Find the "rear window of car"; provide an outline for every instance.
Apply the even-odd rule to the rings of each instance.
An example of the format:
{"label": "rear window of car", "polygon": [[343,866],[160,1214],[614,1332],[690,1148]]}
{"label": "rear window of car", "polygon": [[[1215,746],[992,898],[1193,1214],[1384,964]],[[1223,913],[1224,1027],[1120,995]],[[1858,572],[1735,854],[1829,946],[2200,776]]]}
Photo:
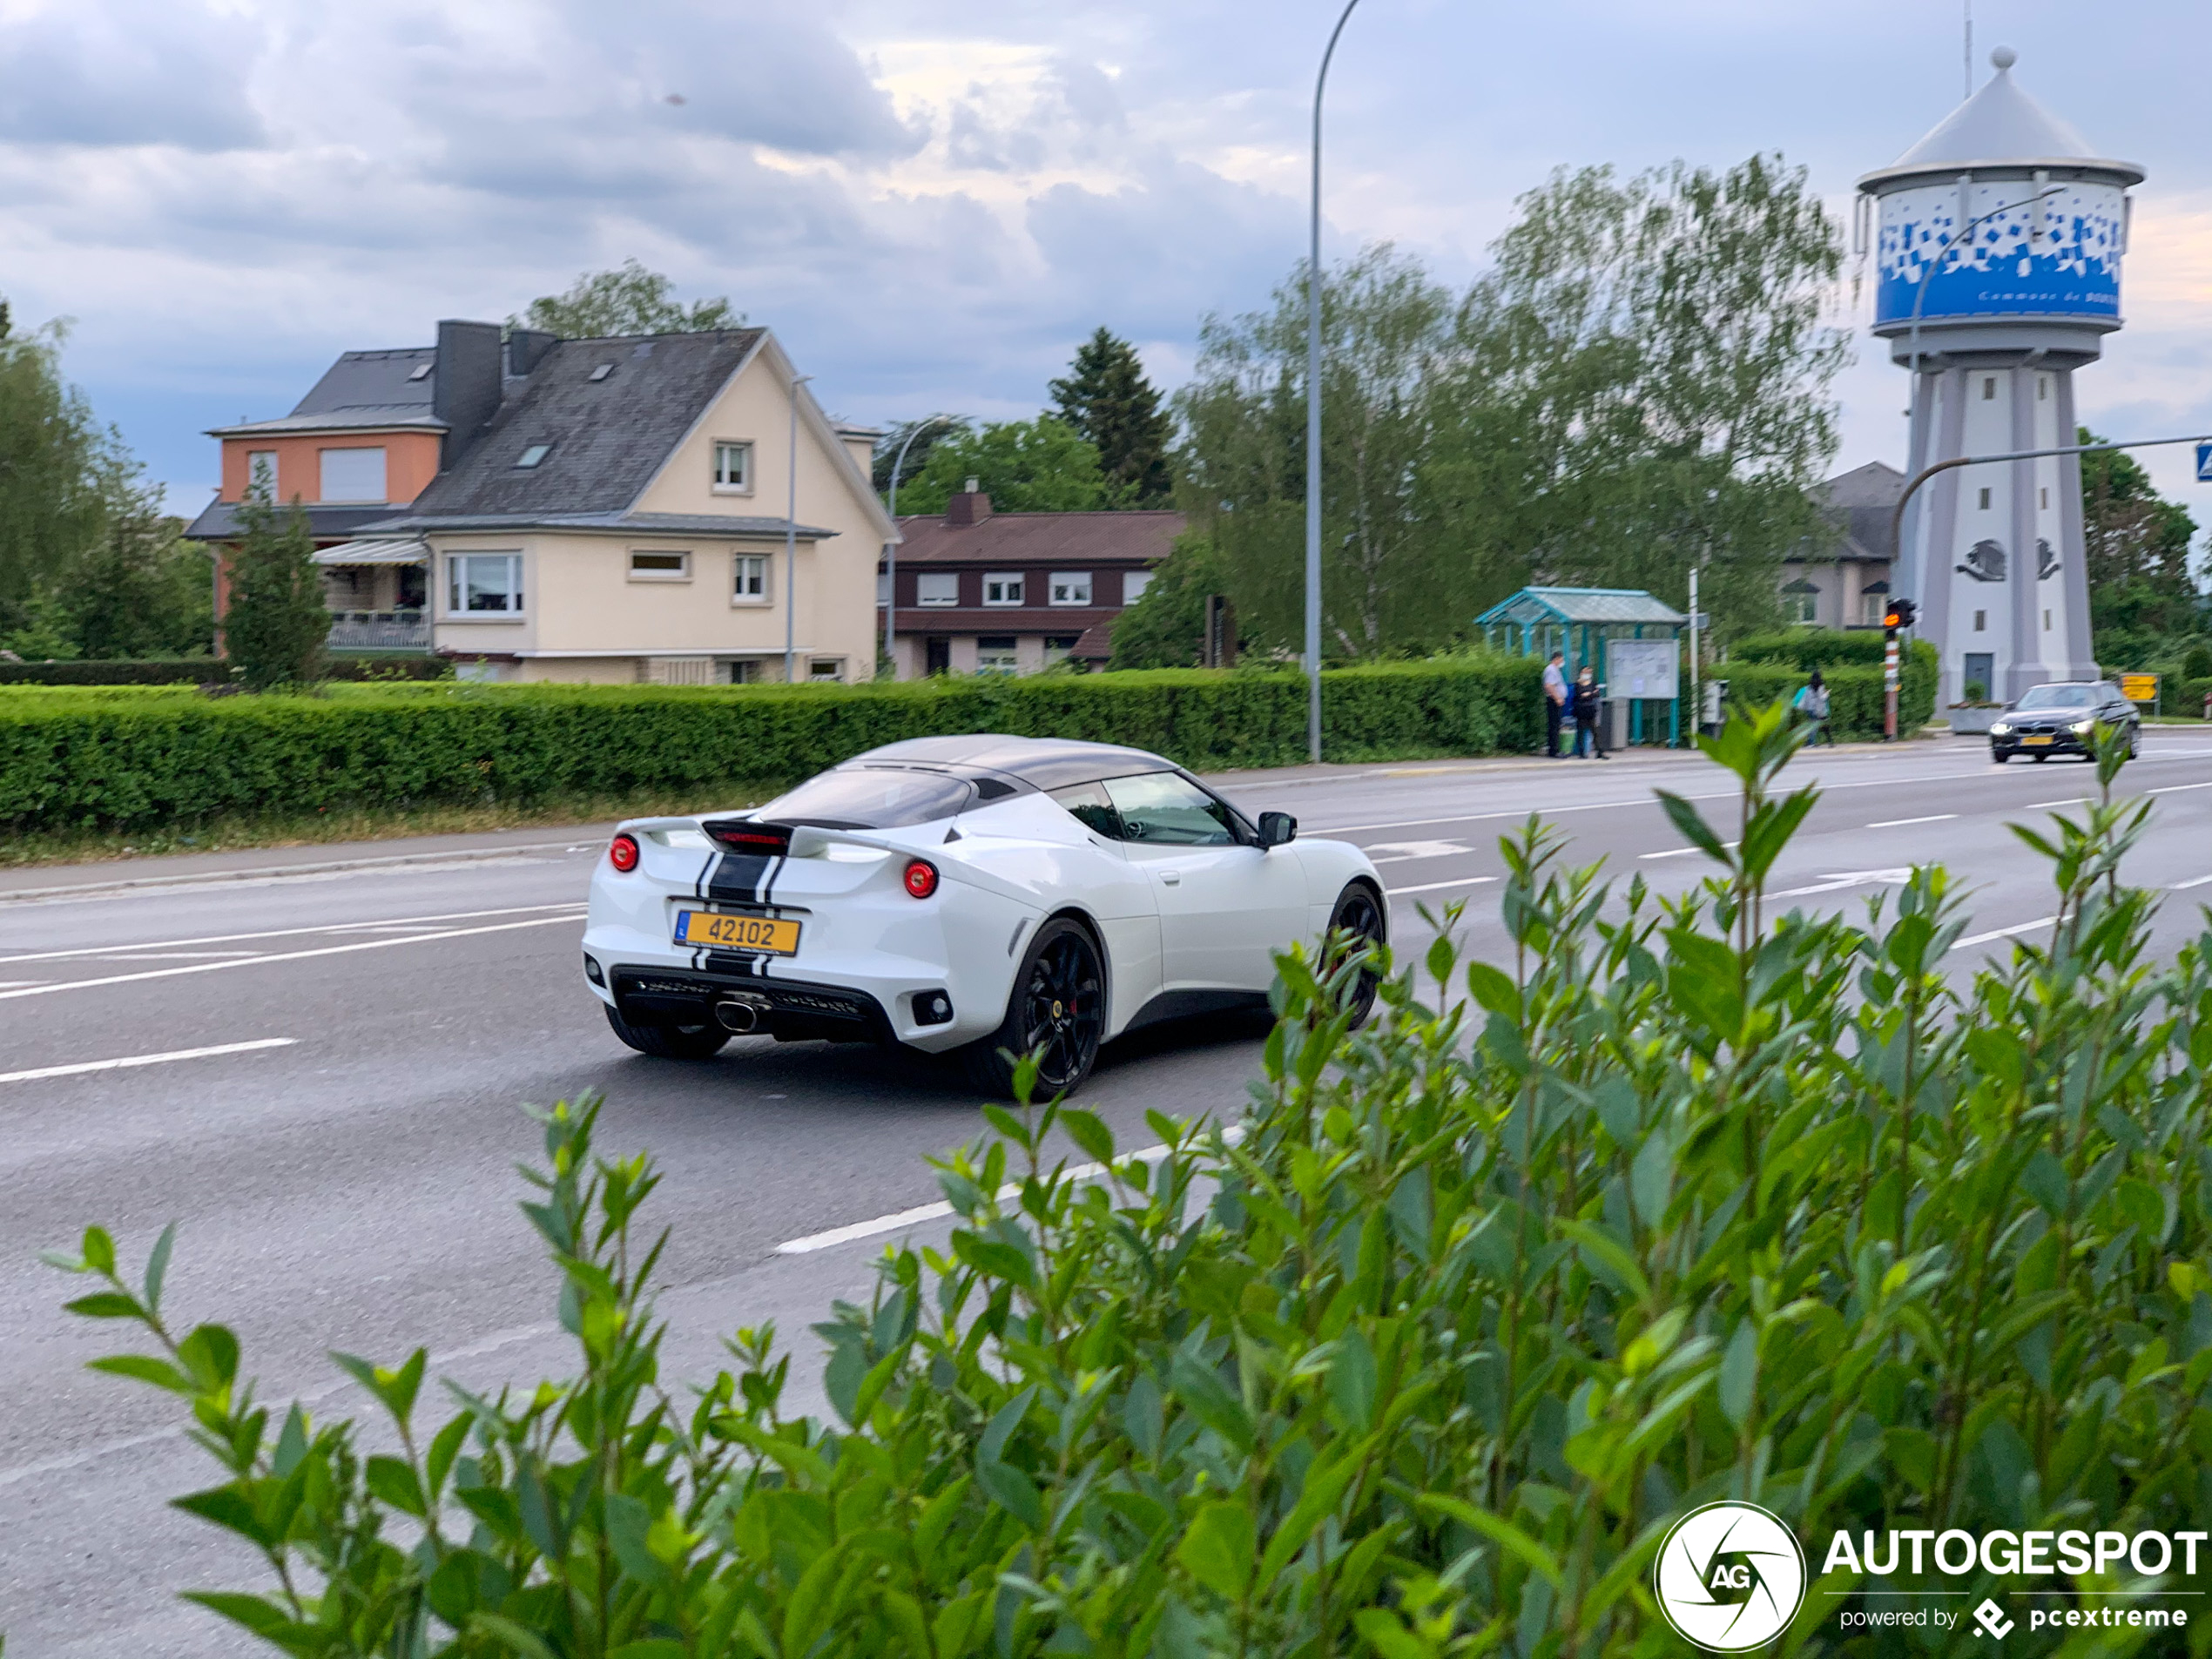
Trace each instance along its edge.
{"label": "rear window of car", "polygon": [[2022,709],[2089,707],[2097,700],[2094,688],[2086,685],[2047,685],[2032,688],[2021,697],[2017,706]]}
{"label": "rear window of car", "polygon": [[913,826],[958,814],[968,803],[973,788],[967,780],[945,772],[903,767],[844,767],[819,775],[758,809],[753,817],[759,820],[829,828],[879,829]]}

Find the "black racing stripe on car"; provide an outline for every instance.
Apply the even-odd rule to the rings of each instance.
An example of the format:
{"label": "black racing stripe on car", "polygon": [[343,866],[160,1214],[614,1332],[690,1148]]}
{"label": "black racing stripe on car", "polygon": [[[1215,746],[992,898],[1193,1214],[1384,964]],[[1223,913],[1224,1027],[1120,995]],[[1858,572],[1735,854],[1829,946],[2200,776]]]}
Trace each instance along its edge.
{"label": "black racing stripe on car", "polygon": [[765,903],[765,889],[780,859],[726,850],[721,853],[706,876],[706,891],[702,896],[719,903]]}

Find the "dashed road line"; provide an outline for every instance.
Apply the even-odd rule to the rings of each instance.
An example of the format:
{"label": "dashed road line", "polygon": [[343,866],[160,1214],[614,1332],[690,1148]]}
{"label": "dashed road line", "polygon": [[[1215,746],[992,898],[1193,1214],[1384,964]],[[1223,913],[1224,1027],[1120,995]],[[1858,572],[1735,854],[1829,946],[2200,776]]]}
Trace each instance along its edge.
{"label": "dashed road line", "polygon": [[291,1036],[246,1041],[180,1050],[91,1062],[69,1063],[0,1074],[0,1083],[11,1083],[131,1069],[292,1046],[300,1041]]}

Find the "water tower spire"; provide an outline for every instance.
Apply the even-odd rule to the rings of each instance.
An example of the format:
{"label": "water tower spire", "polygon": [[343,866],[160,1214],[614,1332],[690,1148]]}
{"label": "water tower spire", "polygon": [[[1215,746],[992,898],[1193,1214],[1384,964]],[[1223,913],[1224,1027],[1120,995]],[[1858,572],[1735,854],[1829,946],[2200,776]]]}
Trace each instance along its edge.
{"label": "water tower spire", "polygon": [[[2121,328],[2120,279],[2128,225],[2128,189],[2146,177],[2138,165],[2100,158],[2080,134],[2021,90],[2012,78],[2018,54],[2001,45],[1990,54],[1994,75],[1895,162],[1859,179],[1879,214],[1875,332],[1913,378],[1908,474],[1944,459],[2068,444],[2076,428],[2072,374],[2099,357],[2104,336]],[[1919,601],[1921,632],[1941,653],[1943,701],[1957,701],[1972,684],[2004,700],[2045,679],[2094,678],[2077,462],[2063,458],[1963,468],[1940,475],[1916,496],[1899,550],[1899,589]]]}

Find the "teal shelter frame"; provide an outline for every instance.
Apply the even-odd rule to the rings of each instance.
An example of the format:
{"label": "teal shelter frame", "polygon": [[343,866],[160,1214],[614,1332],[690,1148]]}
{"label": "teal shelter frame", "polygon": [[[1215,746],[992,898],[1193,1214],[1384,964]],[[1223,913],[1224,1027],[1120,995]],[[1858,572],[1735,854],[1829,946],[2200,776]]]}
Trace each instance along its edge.
{"label": "teal shelter frame", "polygon": [[[1690,619],[1642,590],[1530,586],[1490,608],[1475,619],[1491,648],[1512,654],[1548,658],[1555,650],[1564,653],[1570,677],[1585,663],[1591,664],[1601,684],[1608,683],[1608,646],[1614,638],[1682,638]],[[1683,745],[1680,694],[1667,704],[1667,745]],[[1642,743],[1644,698],[1629,702],[1629,743]]]}

